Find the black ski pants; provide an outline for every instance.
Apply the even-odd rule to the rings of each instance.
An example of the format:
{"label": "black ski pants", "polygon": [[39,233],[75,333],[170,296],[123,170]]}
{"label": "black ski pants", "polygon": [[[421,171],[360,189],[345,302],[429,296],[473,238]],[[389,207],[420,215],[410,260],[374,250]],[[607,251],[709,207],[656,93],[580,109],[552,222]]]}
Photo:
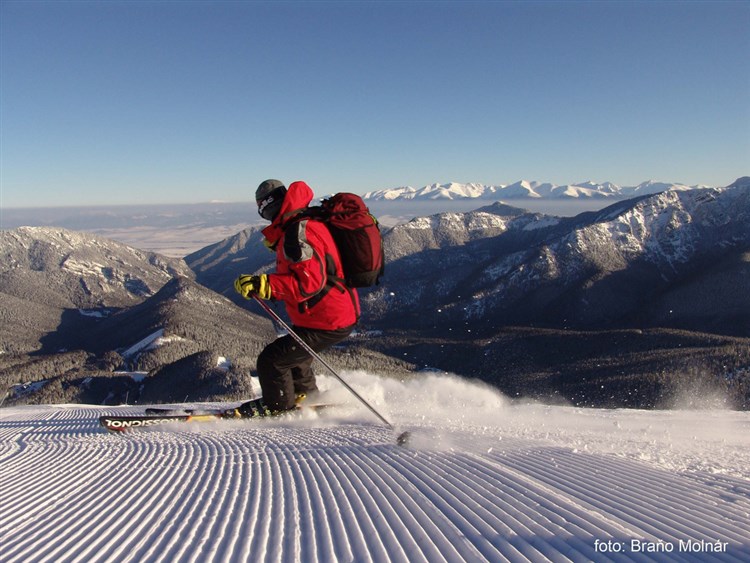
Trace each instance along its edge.
{"label": "black ski pants", "polygon": [[[295,407],[295,395],[299,393],[309,393],[317,390],[315,376],[311,368],[314,358],[290,335],[284,335],[266,346],[257,359],[257,370],[265,404],[272,410],[286,410]],[[294,332],[315,352],[320,352],[342,341],[350,335],[354,326],[333,330],[323,330],[300,327],[293,327]]]}

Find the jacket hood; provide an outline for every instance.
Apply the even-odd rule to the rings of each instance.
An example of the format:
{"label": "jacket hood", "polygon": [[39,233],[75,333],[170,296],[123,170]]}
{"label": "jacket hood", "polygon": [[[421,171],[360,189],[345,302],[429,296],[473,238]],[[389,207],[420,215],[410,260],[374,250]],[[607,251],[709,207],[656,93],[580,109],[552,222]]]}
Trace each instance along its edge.
{"label": "jacket hood", "polygon": [[269,226],[262,230],[263,235],[272,245],[276,244],[283,234],[285,224],[302,210],[308,207],[314,196],[312,189],[304,181],[296,181],[289,185],[280,210],[277,216]]}

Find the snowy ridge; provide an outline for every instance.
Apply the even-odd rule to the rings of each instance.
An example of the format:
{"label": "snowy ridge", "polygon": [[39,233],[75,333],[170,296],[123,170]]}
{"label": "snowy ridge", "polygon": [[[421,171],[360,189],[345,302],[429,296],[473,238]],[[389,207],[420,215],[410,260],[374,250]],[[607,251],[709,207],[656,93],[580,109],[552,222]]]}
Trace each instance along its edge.
{"label": "snowy ridge", "polygon": [[[172,259],[150,252],[145,252],[117,242],[85,233],[50,227],[20,227],[14,230],[0,230],[0,247],[5,254],[0,269],[3,279],[3,292],[25,299],[50,304],[55,302],[50,297],[67,306],[72,304],[79,308],[131,305],[149,296],[175,276],[194,277],[193,273],[182,260]],[[29,295],[29,287],[39,283],[39,277],[44,279],[43,289],[50,295]],[[40,289],[32,287],[37,294]]]}
{"label": "snowy ridge", "polygon": [[[734,248],[744,248],[750,241],[747,226],[750,216],[750,188],[738,187],[673,190],[621,202],[573,220],[553,220],[542,215],[497,216],[485,224],[484,246],[472,245],[471,255],[460,247],[476,239],[468,227],[470,221],[492,213],[442,214],[413,220],[390,230],[385,237],[386,254],[393,259],[384,287],[367,296],[367,310],[375,310],[391,291],[402,315],[404,310],[422,311],[439,309],[465,312],[463,319],[523,323],[534,322],[580,322],[584,324],[602,321],[604,312],[612,319],[629,315],[648,305],[642,297],[659,288],[679,284],[689,274],[706,268]],[[547,229],[543,239],[524,239],[520,236]],[[440,262],[435,261],[425,249],[442,249]],[[737,289],[741,289],[742,278],[738,278]]]}
{"label": "snowy ridge", "polygon": [[490,229],[496,229],[503,232],[507,227],[508,219],[490,213],[476,212],[471,214],[449,213],[445,213],[424,217],[417,217],[402,226],[404,229],[427,230],[437,230],[441,229],[450,230],[483,231]]}
{"label": "snowy ridge", "polygon": [[598,198],[630,198],[672,190],[686,190],[707,187],[705,186],[689,186],[679,183],[667,183],[650,180],[635,186],[619,186],[610,182],[599,183],[590,181],[566,185],[560,185],[535,181],[521,180],[507,185],[486,185],[478,183],[462,183],[432,184],[419,188],[408,186],[367,192],[363,197],[367,200],[387,201],[400,200],[445,200],[468,199],[575,199]]}
{"label": "snowy ridge", "polygon": [[[451,377],[431,375],[408,384],[352,371],[342,374],[400,426],[414,432],[411,448],[395,446],[392,433],[353,405],[327,417],[252,423],[233,422],[187,425],[123,436],[107,435],[94,424],[101,412],[142,412],[140,407],[44,406],[0,410],[0,465],[5,486],[0,491],[0,557],[4,562],[53,561],[356,561],[643,560],[740,561],[750,556],[747,516],[750,510],[750,420],[748,413],[713,411],[691,412],[600,411],[536,405],[513,405],[490,389]],[[343,401],[347,399],[335,382],[322,376],[320,385]]]}
{"label": "snowy ridge", "polygon": [[[580,247],[589,244],[607,245],[618,249],[624,259],[629,260],[642,256],[655,263],[662,262],[672,264],[689,260],[697,250],[697,244],[709,235],[706,231],[720,229],[725,224],[731,226],[735,219],[733,210],[747,209],[749,193],[744,190],[724,188],[681,193],[673,191],[662,193],[640,202],[622,214],[616,213],[600,222],[575,232],[572,237]],[[571,243],[569,238],[565,243]]]}

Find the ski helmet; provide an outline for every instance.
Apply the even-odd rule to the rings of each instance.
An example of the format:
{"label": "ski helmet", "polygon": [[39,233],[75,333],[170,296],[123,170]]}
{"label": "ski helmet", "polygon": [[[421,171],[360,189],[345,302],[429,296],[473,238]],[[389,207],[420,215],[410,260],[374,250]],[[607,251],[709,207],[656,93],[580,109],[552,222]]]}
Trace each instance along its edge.
{"label": "ski helmet", "polygon": [[281,181],[273,179],[269,179],[261,183],[256,191],[256,202],[258,206],[258,210],[261,217],[269,221],[273,221],[280,211],[287,189]]}

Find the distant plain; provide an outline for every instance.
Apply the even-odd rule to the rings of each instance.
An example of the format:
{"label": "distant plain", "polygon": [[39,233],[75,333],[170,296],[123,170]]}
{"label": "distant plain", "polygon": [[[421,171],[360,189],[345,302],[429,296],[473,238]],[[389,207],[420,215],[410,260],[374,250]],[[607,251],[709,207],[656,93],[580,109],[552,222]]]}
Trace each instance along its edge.
{"label": "distant plain", "polygon": [[[261,227],[267,224],[258,215],[253,202],[216,202],[212,203],[82,207],[22,208],[3,209],[0,213],[0,229],[12,229],[22,226],[39,226],[62,227],[70,230],[87,232],[144,250],[157,252],[170,257],[182,257],[222,240],[250,227]],[[372,212],[384,227],[391,227],[416,217],[445,212],[466,212],[491,204],[492,200],[462,200],[412,201],[373,201],[368,203]],[[611,199],[595,199],[566,201],[520,199],[505,201],[510,205],[536,212],[561,216],[573,216],[586,211],[597,210],[615,202]]]}

